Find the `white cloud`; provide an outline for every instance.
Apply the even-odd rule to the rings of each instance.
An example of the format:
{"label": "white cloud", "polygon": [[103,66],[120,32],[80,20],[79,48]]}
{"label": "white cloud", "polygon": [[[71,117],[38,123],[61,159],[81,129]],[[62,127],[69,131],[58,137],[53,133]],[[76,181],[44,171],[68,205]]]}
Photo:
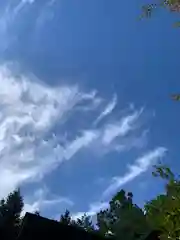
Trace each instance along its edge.
{"label": "white cloud", "polygon": [[21,2],[25,4],[26,3],[27,3],[31,4],[35,2],[35,0],[21,0]]}
{"label": "white cloud", "polygon": [[89,208],[87,212],[81,212],[75,213],[72,215],[72,219],[76,220],[77,218],[81,218],[81,216],[82,216],[86,213],[87,215],[92,217],[92,216],[96,215],[99,211],[104,209],[107,208],[108,208],[109,204],[108,202],[97,202],[90,204]]}
{"label": "white cloud", "polygon": [[[89,149],[91,154],[96,154],[94,155],[102,156],[110,152],[114,151],[119,152],[131,150],[133,148],[143,148],[147,143],[147,130],[141,130],[137,124],[141,120],[140,117],[144,109],[140,109],[139,111],[135,111],[129,115],[123,116],[120,120],[110,123],[106,124],[106,123],[98,128],[91,128],[81,131],[81,135],[77,136],[71,143],[67,142],[66,147],[65,158],[68,159],[73,155],[79,151],[82,147],[86,147],[86,149]],[[138,131],[138,136],[136,136],[136,131]],[[96,97],[92,100],[95,101]],[[94,98],[97,95],[93,95]]]}
{"label": "white cloud", "polygon": [[143,109],[140,109],[140,111],[137,111],[133,112],[133,114],[122,118],[120,121],[113,123],[107,125],[104,132],[103,139],[103,143],[108,145],[109,144],[116,138],[119,136],[123,137],[124,136],[129,132],[133,130],[136,126],[135,124],[139,118],[143,111]]}
{"label": "white cloud", "polygon": [[103,197],[108,196],[115,192],[122,186],[127,183],[131,181],[138,176],[148,170],[149,167],[153,164],[160,158],[162,158],[165,154],[167,150],[164,148],[163,147],[159,147],[154,150],[149,152],[141,157],[137,159],[133,165],[128,165],[128,170],[125,174],[124,176],[118,177],[114,177],[112,182],[108,187],[103,193]]}
{"label": "white cloud", "polygon": [[65,116],[71,111],[73,110],[74,106],[85,99],[91,101],[94,95],[80,93],[77,87],[69,86],[64,86],[55,88],[51,88],[41,83],[34,82],[27,77],[18,75],[15,76],[8,68],[7,66],[2,66],[0,69],[0,108],[1,112],[0,117],[0,179],[1,197],[5,195],[15,187],[25,181],[35,180],[39,177],[43,177],[45,173],[50,171],[56,167],[64,158],[69,159],[81,148],[87,145],[93,135],[86,133],[81,137],[71,142],[64,148],[58,143],[58,139],[55,137],[51,137],[44,141],[46,135],[51,129],[57,121],[62,121]]}
{"label": "white cloud", "polygon": [[[51,208],[56,206],[57,205],[65,204],[69,206],[73,206],[74,204],[71,200],[65,197],[55,196],[49,193],[49,189],[48,191],[47,188],[41,188],[37,190],[36,190],[30,200],[25,199],[24,209],[23,210],[22,215],[23,215],[27,212],[43,211],[44,209],[47,210],[47,208]],[[50,195],[49,197],[47,196]]]}
{"label": "white cloud", "polygon": [[108,202],[98,202],[90,204],[90,206],[89,210],[87,214],[91,216],[95,215],[97,213],[101,210],[107,208],[108,208],[109,204]]}
{"label": "white cloud", "polygon": [[[0,190],[0,198],[6,195],[16,187],[29,181],[37,181],[60,165],[62,161],[71,159],[77,153],[83,149],[87,148],[91,149],[93,153],[97,154],[97,152],[106,153],[110,151],[123,151],[135,147],[142,146],[142,138],[134,138],[134,131],[138,129],[136,124],[139,120],[143,110],[135,111],[133,103],[130,106],[132,114],[124,116],[119,120],[115,120],[97,128],[94,126],[111,113],[115,108],[117,104],[117,98],[115,94],[112,100],[99,115],[93,124],[84,129],[77,129],[82,134],[74,134],[71,140],[66,140],[62,146],[59,142],[59,136],[53,135],[46,137],[50,132],[57,122],[63,123],[69,117],[69,113],[73,113],[78,108],[80,113],[92,110],[97,109],[102,101],[97,95],[97,91],[93,91],[89,93],[80,92],[78,86],[63,86],[52,88],[36,81],[35,77],[27,76],[22,76],[9,70],[9,66],[0,66]],[[11,30],[17,25],[16,16],[36,1],[34,0],[23,0],[12,9],[12,4],[7,4],[6,8],[0,11],[0,36],[1,40],[0,49],[0,53],[9,47],[10,44],[16,39]],[[164,148],[158,148],[153,152],[136,161],[134,165],[129,167],[129,172],[122,177],[117,177],[104,193],[108,194],[148,169],[152,161],[165,152]],[[50,7],[55,1],[53,0],[45,3],[35,20],[33,37],[37,38],[39,29],[45,22],[54,16],[54,12]],[[39,196],[36,200],[31,203],[26,202],[25,208],[33,211],[44,206],[50,206],[65,200],[66,199],[56,197],[51,199]],[[91,205],[87,213],[93,215],[98,209],[106,204],[97,203]],[[127,143],[121,140],[128,134],[131,134]]]}
{"label": "white cloud", "polygon": [[67,147],[65,153],[65,157],[66,159],[70,159],[75,153],[83,147],[85,147],[89,145],[93,140],[97,139],[98,135],[96,132],[90,131],[84,131],[84,134],[83,132],[82,136],[76,138],[74,141],[67,145]]}
{"label": "white cloud", "polygon": [[19,3],[13,10],[14,15],[18,14],[27,4],[31,4],[30,5],[36,2],[34,1],[36,0],[21,0]]}
{"label": "white cloud", "polygon": [[[59,142],[59,138],[63,138],[63,136],[57,137],[55,133],[49,134],[56,123],[63,123],[76,107],[79,104],[86,106],[90,102],[96,101],[97,96],[97,92],[93,91],[89,93],[84,93],[80,92],[77,86],[64,86],[52,88],[43,84],[32,76],[23,76],[14,71],[10,70],[10,65],[5,65],[0,67],[0,154],[0,186],[1,190],[0,197],[7,194],[19,185],[28,181],[37,181],[56,168],[62,161],[71,159],[76,153],[85,148],[94,148],[94,154],[97,150],[95,145],[100,146],[101,151],[106,150],[109,143],[109,151],[116,150],[113,146],[113,139],[115,135],[108,141],[104,141],[110,132],[109,125],[97,129],[87,128],[86,130],[80,129],[81,134],[75,134],[71,140],[66,140],[62,146]],[[127,133],[130,128],[127,126],[130,121],[128,116],[120,122],[120,128],[125,126]],[[131,116],[131,123],[137,118]]]}
{"label": "white cloud", "polygon": [[[20,0],[18,1],[7,1],[6,5],[0,9],[0,37],[1,41],[0,46],[0,53],[4,53],[5,50],[10,48],[12,44],[18,40],[18,35],[21,30],[19,27],[23,24],[18,21],[24,21],[24,16],[23,14],[25,10],[28,13],[32,13],[30,12],[35,10],[30,7],[37,2],[35,1],[37,0]],[[32,39],[36,39],[36,35],[38,35],[38,31],[41,26],[45,24],[47,20],[51,20],[54,16],[54,10],[52,7],[56,1],[54,0],[44,0],[44,2],[40,4],[39,8],[34,19],[34,29],[32,29],[31,33],[31,37]]]}
{"label": "white cloud", "polygon": [[49,6],[51,6],[55,4],[56,0],[50,0],[48,3]]}
{"label": "white cloud", "polygon": [[[163,147],[159,147],[154,150],[147,153],[141,157],[137,159],[133,165],[128,165],[128,172],[126,172],[124,176],[118,177],[114,177],[112,182],[108,187],[103,193],[102,196],[103,198],[109,196],[117,191],[120,187],[129,182],[144,172],[147,171],[150,166],[155,163],[158,159],[163,157],[164,156],[165,156],[167,150]],[[75,219],[79,218],[84,215],[84,213],[91,217],[95,215],[101,210],[105,209],[109,207],[109,203],[107,202],[102,202],[98,201],[100,202],[94,202],[89,205],[89,209],[85,212],[81,212],[75,213],[73,214],[72,218]]]}
{"label": "white cloud", "polygon": [[86,112],[93,111],[99,107],[102,102],[102,99],[97,97],[96,95],[96,98],[92,99],[92,102],[88,104],[85,106],[76,106],[75,110],[78,111],[82,112],[82,111]]}
{"label": "white cloud", "polygon": [[98,117],[94,123],[95,125],[99,122],[105,117],[111,113],[114,109],[117,104],[117,97],[115,94],[113,98],[108,104],[103,111]]}
{"label": "white cloud", "polygon": [[[68,139],[68,134],[65,140],[63,135],[58,129],[53,130],[57,123],[63,125],[75,112],[77,106],[86,106],[90,103],[96,102],[97,99],[102,102],[102,99],[97,96],[96,90],[89,93],[81,92],[77,86],[61,86],[53,88],[44,84],[31,75],[23,76],[16,71],[12,69],[10,65],[4,65],[0,67],[0,161],[0,190],[1,188],[0,198],[6,195],[16,187],[30,181],[38,181],[58,167],[63,161],[72,159],[78,152],[84,149],[89,149],[91,154],[104,154],[111,151],[122,151],[139,146],[140,138],[133,138],[134,130],[137,130],[135,126],[142,112],[142,109],[122,118],[121,120],[114,123],[105,124],[94,129],[91,124],[86,129],[82,129],[81,125],[73,126],[76,131],[72,134],[70,139]],[[128,141],[123,143],[123,138],[128,134],[130,134]],[[84,114],[83,110],[78,114]]]}
{"label": "white cloud", "polygon": [[51,1],[49,2],[42,7],[36,20],[35,26],[35,30],[34,35],[36,35],[36,37],[41,33],[40,28],[44,26],[46,22],[52,20],[54,17],[54,9],[53,11],[52,7],[54,3],[55,2]]}
{"label": "white cloud", "polygon": [[[73,155],[79,151],[82,147],[86,147],[86,149],[89,149],[91,154],[95,154],[97,156],[102,156],[110,152],[114,151],[118,152],[127,151],[133,148],[142,148],[146,145],[147,141],[147,131],[141,130],[137,124],[140,120],[140,116],[142,112],[142,108],[138,111],[134,111],[134,113],[127,115],[118,121],[107,124],[106,123],[98,128],[91,128],[81,131],[81,135],[77,137],[70,143],[67,142],[66,146],[65,158],[68,159]],[[139,136],[134,136],[137,130],[140,132]]]}

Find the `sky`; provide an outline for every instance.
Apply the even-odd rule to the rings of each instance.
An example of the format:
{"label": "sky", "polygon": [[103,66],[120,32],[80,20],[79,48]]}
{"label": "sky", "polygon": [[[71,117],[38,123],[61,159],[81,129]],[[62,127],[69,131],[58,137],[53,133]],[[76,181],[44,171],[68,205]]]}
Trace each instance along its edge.
{"label": "sky", "polygon": [[179,142],[180,130],[179,126],[180,112],[180,104],[171,100],[170,95],[180,91],[180,83],[179,58],[180,47],[179,43],[180,33],[178,29],[173,27],[174,22],[179,20],[177,15],[164,10],[155,10],[152,19],[146,19],[139,21],[138,17],[141,13],[141,8],[145,0],[131,1],[79,0],[0,0],[0,198],[4,197],[16,188],[20,187],[25,203],[24,212],[29,211],[40,210],[42,216],[58,219],[65,209],[69,209],[74,218],[85,212],[92,216],[101,209],[108,206],[108,202],[116,192],[122,188],[133,193],[135,202],[140,206],[163,191],[164,182],[152,177],[152,166],[160,160],[169,165],[172,169],[178,172],[180,167],[179,158]]}

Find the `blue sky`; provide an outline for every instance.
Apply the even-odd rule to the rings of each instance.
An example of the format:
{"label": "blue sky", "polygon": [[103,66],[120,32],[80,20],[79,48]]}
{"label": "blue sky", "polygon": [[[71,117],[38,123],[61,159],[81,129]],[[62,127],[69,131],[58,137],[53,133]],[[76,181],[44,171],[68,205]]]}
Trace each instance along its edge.
{"label": "blue sky", "polygon": [[134,193],[135,202],[141,206],[146,201],[163,191],[163,183],[151,177],[152,165],[161,159],[175,170],[179,170],[179,142],[180,130],[179,125],[180,111],[180,104],[170,100],[170,94],[178,92],[180,87],[179,56],[180,49],[179,42],[180,34],[178,29],[173,27],[173,23],[178,20],[178,15],[169,13],[163,10],[156,10],[152,19],[139,21],[138,17],[141,12],[141,6],[146,3],[142,0],[132,2],[115,0],[111,1],[103,0],[56,0],[52,1],[40,0],[5,0],[0,3],[0,135],[0,181],[1,197],[5,196],[16,187],[20,185],[25,201],[25,211],[31,211],[39,209],[44,216],[57,219],[67,207],[74,216],[78,216],[83,212],[88,212],[91,216],[100,209],[107,206],[108,201],[114,193],[123,188]]}

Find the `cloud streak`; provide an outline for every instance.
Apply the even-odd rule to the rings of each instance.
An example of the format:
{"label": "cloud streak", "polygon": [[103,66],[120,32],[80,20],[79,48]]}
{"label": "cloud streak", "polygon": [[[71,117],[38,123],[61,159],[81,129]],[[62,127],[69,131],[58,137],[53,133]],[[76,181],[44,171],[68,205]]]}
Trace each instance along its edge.
{"label": "cloud streak", "polygon": [[1,54],[6,54],[6,50],[13,50],[14,46],[19,44],[19,36],[22,37],[22,33],[27,24],[21,24],[25,22],[24,20],[24,16],[28,18],[32,15],[34,16],[30,23],[29,20],[27,20],[32,27],[30,33],[30,37],[33,42],[37,40],[39,33],[40,28],[45,24],[47,20],[51,20],[54,16],[54,11],[53,6],[56,1],[52,0],[44,0],[44,2],[33,0],[20,0],[18,1],[5,1],[7,2],[0,10],[0,36],[1,40],[0,49]]}
{"label": "cloud streak", "polygon": [[13,10],[14,15],[17,15],[27,4],[31,4],[30,5],[36,2],[34,1],[36,0],[21,0],[17,6],[15,6],[15,8]]}
{"label": "cloud streak", "polygon": [[[129,107],[131,112],[119,118],[114,116],[112,121],[111,116],[117,108],[118,102],[116,93],[108,103],[98,95],[97,91],[85,92],[80,90],[79,85],[72,85],[66,84],[55,87],[51,87],[45,84],[31,75],[27,74],[23,75],[19,72],[14,70],[8,65],[1,65],[0,68],[0,178],[0,198],[5,196],[16,187],[32,181],[40,181],[48,174],[59,167],[62,162],[71,160],[82,151],[86,151],[86,154],[93,154],[97,157],[112,152],[117,152],[128,151],[134,148],[142,148],[147,141],[147,133],[139,126],[139,122],[143,122],[144,109],[135,109],[133,104]],[[19,46],[20,38],[22,43],[26,43],[28,37],[31,41],[30,47],[34,48],[38,42],[44,26],[47,27],[46,22],[53,19],[55,12],[58,8],[53,8],[54,0],[44,0],[44,2],[32,0],[20,0],[18,1],[8,1],[4,8],[0,9],[0,35],[1,41],[0,48],[1,58],[9,52],[12,57],[11,46],[13,46],[12,53]],[[109,196],[121,186],[126,183],[131,181],[149,168],[154,161],[165,154],[166,148],[157,148],[137,159],[133,165],[129,166],[127,173],[123,176],[113,178],[111,183],[104,192],[103,196]],[[70,205],[73,204],[70,200],[64,197],[53,196],[49,199],[43,191],[36,192],[34,197],[35,201],[26,202],[25,209],[29,211],[37,210],[65,202]],[[93,215],[102,208],[106,207],[107,203],[97,202],[89,206],[88,214]],[[30,29],[28,36],[24,36],[24,31],[27,23],[23,21],[26,14]],[[75,124],[74,118],[78,111],[78,116],[83,122],[83,126],[79,123]],[[86,121],[88,113],[91,113],[91,119]],[[73,124],[68,125],[68,120],[72,120]],[[64,129],[67,134],[65,138]],[[136,134],[138,131],[138,138]]]}
{"label": "cloud streak", "polygon": [[64,204],[68,206],[73,206],[74,204],[71,200],[65,197],[57,196],[52,195],[47,188],[39,188],[41,189],[37,189],[34,193],[32,198],[31,196],[31,199],[25,199],[24,209],[23,210],[22,215],[23,215],[27,212],[43,211],[45,209],[55,207],[57,204],[58,206]]}
{"label": "cloud streak", "polygon": [[[73,108],[77,104],[91,96],[91,95],[80,93],[77,87],[64,86],[55,88],[51,88],[39,83],[34,82],[27,77],[19,75],[18,78],[14,76],[7,66],[2,66],[0,69],[0,108],[1,112],[0,119],[0,165],[1,193],[2,195],[6,194],[19,184],[25,181],[39,177],[41,178],[48,171],[62,161],[66,152],[66,158],[68,154],[62,146],[58,144],[58,140],[54,137],[50,137],[46,140],[46,135],[51,129],[57,121],[63,121],[64,118]],[[76,141],[76,144],[69,144],[69,151],[71,150],[70,158],[80,147]],[[73,152],[70,146],[73,146]]]}
{"label": "cloud streak", "polygon": [[149,152],[136,160],[134,164],[128,166],[128,170],[125,174],[124,176],[116,177],[113,178],[112,182],[103,193],[103,197],[105,197],[111,195],[111,194],[116,192],[120,187],[136,178],[137,177],[141,174],[147,171],[152,164],[153,164],[159,159],[165,156],[166,150],[167,152],[166,148],[160,147],[159,147],[154,150]]}
{"label": "cloud streak", "polygon": [[[157,160],[165,156],[167,151],[167,149],[163,147],[159,147],[145,154],[141,157],[135,160],[134,164],[130,165],[128,165],[128,170],[124,175],[124,176],[117,177],[113,177],[112,182],[105,190],[102,194],[103,199],[104,198],[109,198],[111,195],[116,193],[120,187],[133,180],[141,174],[147,171],[152,164],[156,164]],[[88,208],[87,212],[80,212],[73,214],[72,218],[75,219],[80,218],[85,213],[89,216],[91,216],[91,217],[95,215],[101,210],[105,209],[109,207],[109,202],[107,201],[101,202],[103,201],[96,201],[98,202],[91,203]]]}
{"label": "cloud streak", "polygon": [[[76,109],[79,104],[83,107],[100,99],[96,91],[86,93],[81,92],[77,86],[61,86],[53,88],[46,85],[29,75],[25,76],[12,69],[10,65],[4,65],[0,67],[0,160],[0,179],[1,197],[7,194],[15,188],[23,183],[31,181],[38,181],[58,167],[63,161],[71,159],[76,154],[84,149],[91,149],[94,154],[98,153],[100,148],[102,152],[116,151],[117,139],[123,137],[133,129],[133,124],[138,120],[141,110],[136,112],[129,116],[128,115],[121,120],[115,123],[107,124],[106,123],[98,128],[92,128],[91,125],[86,129],[82,129],[81,126],[77,126],[79,134],[75,134],[71,140],[64,140],[63,144],[60,143],[60,139],[64,139],[60,132],[52,132],[53,127],[58,123],[66,123]],[[115,128],[120,130],[115,132]],[[94,105],[95,109],[98,106]],[[82,110],[81,114],[85,113]]]}
{"label": "cloud streak", "polygon": [[109,103],[108,104],[103,111],[98,117],[94,123],[94,125],[95,125],[101,121],[102,119],[108,115],[113,111],[117,104],[117,97],[115,94],[111,102]]}
{"label": "cloud streak", "polygon": [[137,111],[133,112],[133,114],[123,117],[120,121],[108,124],[104,132],[103,139],[103,143],[108,145],[109,144],[116,138],[119,136],[125,136],[126,134],[134,129],[135,129],[136,125],[135,124],[139,118],[143,111],[143,109],[140,109],[140,111]]}
{"label": "cloud streak", "polygon": [[85,213],[89,216],[91,216],[91,217],[95,215],[101,210],[104,210],[102,209],[108,208],[109,204],[108,202],[97,202],[90,204],[89,209],[87,212],[80,212],[79,212],[72,215],[72,219],[76,220],[77,219],[84,215],[84,213]]}

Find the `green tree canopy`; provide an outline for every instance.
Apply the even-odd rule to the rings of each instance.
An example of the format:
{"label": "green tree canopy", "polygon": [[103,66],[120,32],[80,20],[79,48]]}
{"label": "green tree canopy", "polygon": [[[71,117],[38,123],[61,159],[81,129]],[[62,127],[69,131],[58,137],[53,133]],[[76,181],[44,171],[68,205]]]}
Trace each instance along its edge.
{"label": "green tree canopy", "polygon": [[126,194],[124,190],[122,190],[116,194],[109,203],[109,208],[105,210],[101,211],[97,215],[97,222],[99,229],[100,233],[101,231],[103,235],[109,235],[109,234],[113,236],[117,239],[136,239],[141,237],[146,236],[149,231],[149,230],[148,226],[146,222],[146,218],[144,212],[137,205],[133,203],[133,194],[129,192],[129,193]]}
{"label": "green tree canopy", "polygon": [[[161,240],[176,240],[180,238],[180,180],[179,176],[174,174],[168,167],[161,164],[154,166],[153,177],[159,177],[165,181],[165,186],[163,194],[160,194],[156,197],[145,204],[143,210],[133,202],[133,194],[130,192],[127,193],[123,190],[121,190],[110,200],[108,208],[97,213],[97,227],[93,223],[91,217],[86,214],[75,220],[73,220],[68,209],[60,218],[60,222],[69,225],[73,225],[82,228],[87,231],[95,231],[104,236],[111,236],[115,239],[138,240],[143,240],[153,230],[160,232]],[[21,215],[24,204],[19,188],[11,193],[5,198],[0,201],[0,231],[4,233],[5,238],[16,239],[21,225]],[[39,212],[35,213],[39,215]]]}
{"label": "green tree canopy", "polygon": [[179,177],[175,177],[175,175],[168,167],[163,165],[158,165],[160,166],[155,166],[155,170],[152,174],[156,177],[160,177],[166,181],[164,194],[159,195],[154,199],[145,204],[145,208],[147,220],[153,229],[157,229],[161,231],[162,232],[161,237],[161,239],[165,240],[172,239],[172,240],[179,239],[180,235],[180,181]]}
{"label": "green tree canopy", "polygon": [[[157,231],[160,235],[161,240],[176,240],[180,238],[180,181],[179,176],[176,177],[174,173],[168,167],[161,164],[157,164],[159,165],[154,166],[153,177],[159,177],[165,181],[165,186],[164,193],[159,195],[145,204],[143,209],[139,208],[136,204],[133,203],[133,195],[131,192],[127,193],[123,190],[119,191],[112,199],[109,203],[109,207],[108,208],[97,213],[97,230],[101,235],[106,236],[111,236],[115,239],[137,240],[141,240],[146,238],[149,233],[153,231]],[[76,221],[71,220],[70,213],[67,211],[61,219],[61,221],[81,227],[89,231],[95,231],[95,228],[92,223],[91,218],[85,215],[81,218]]]}

